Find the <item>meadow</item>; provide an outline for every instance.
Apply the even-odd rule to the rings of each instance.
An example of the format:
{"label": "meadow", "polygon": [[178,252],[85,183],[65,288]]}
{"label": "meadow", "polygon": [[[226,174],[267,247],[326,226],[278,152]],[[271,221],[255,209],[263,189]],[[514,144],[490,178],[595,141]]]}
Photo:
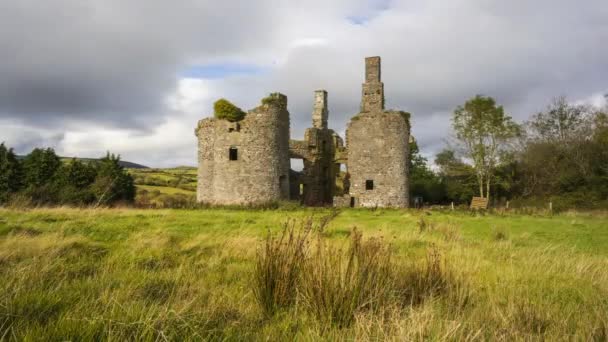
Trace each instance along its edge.
{"label": "meadow", "polygon": [[[263,210],[209,209],[197,210],[78,209],[58,208],[22,210],[0,209],[0,340],[307,340],[579,340],[602,341],[608,339],[608,216],[604,213],[575,213],[524,215],[513,213],[478,213],[463,211],[289,209]],[[360,234],[363,242],[385,247],[386,259],[374,259],[390,277],[390,294],[376,283],[372,294],[385,291],[387,300],[355,306],[347,320],[337,320],[337,311],[324,310],[347,299],[349,279],[342,279],[340,265],[334,274],[322,274],[323,268],[308,270],[327,277],[344,296],[336,296],[307,282],[294,285],[293,301],[271,313],[260,299],[260,259],[287,225],[299,233],[307,224],[313,227],[307,244],[322,241],[338,254],[347,252],[354,235]],[[434,286],[421,286],[433,273],[438,277]],[[324,301],[330,296],[334,304]]]}

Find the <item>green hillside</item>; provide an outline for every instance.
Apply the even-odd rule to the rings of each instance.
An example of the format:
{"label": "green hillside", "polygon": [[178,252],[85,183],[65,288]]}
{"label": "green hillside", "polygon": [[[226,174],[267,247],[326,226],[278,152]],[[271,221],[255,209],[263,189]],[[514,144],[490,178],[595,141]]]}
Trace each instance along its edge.
{"label": "green hillside", "polygon": [[[137,169],[146,169],[149,167],[143,165],[127,161],[122,160],[118,162],[122,166],[126,168]],[[75,159],[85,163],[94,162],[100,160],[96,158],[87,158],[71,157],[67,157],[63,156],[61,157],[60,157],[63,162],[67,162],[73,159]],[[23,159],[26,157],[24,156],[17,156],[18,159]]]}
{"label": "green hillside", "polygon": [[157,169],[128,169],[129,173],[133,176],[137,189],[136,204],[143,207],[155,207],[159,208],[166,207],[187,207],[193,205],[195,202],[197,179],[197,169],[193,167],[175,167],[177,168]]}

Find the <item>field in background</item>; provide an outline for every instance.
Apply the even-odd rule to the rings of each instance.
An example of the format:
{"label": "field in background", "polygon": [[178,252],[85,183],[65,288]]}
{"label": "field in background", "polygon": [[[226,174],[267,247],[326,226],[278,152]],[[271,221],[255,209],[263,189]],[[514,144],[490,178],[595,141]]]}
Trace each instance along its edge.
{"label": "field in background", "polygon": [[[81,339],[154,340],[174,339],[263,340],[321,339],[330,340],[372,339],[419,340],[501,339],[506,340],[554,339],[605,340],[608,335],[608,218],[605,214],[585,214],[567,213],[555,216],[485,215],[462,212],[453,213],[389,210],[344,210],[334,217],[331,210],[224,210],[42,209],[19,211],[0,209],[0,339],[77,340]],[[362,232],[364,241],[374,237],[389,243],[395,255],[393,262],[399,266],[426,259],[429,249],[440,255],[442,262],[460,279],[457,293],[432,297],[421,303],[396,307],[381,315],[359,312],[353,324],[342,328],[315,319],[298,306],[267,318],[251,292],[256,252],[268,232],[278,233],[286,220],[302,220],[312,216],[316,221],[332,219],[322,235],[334,245],[345,247],[353,228]]]}
{"label": "field in background", "polygon": [[137,190],[135,202],[137,206],[142,207],[162,208],[169,207],[190,207],[195,204],[197,179],[196,181],[197,168],[191,167],[176,167],[178,168],[160,169],[128,169],[128,172],[133,176]]}

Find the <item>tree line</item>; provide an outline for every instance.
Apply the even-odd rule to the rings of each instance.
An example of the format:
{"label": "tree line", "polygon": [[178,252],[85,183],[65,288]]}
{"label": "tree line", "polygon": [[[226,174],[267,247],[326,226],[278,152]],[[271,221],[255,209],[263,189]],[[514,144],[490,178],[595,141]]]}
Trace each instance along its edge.
{"label": "tree line", "polygon": [[109,205],[121,202],[133,203],[135,195],[135,187],[133,179],[119,163],[120,157],[108,152],[106,156],[96,161],[84,162],[74,159],[64,163],[52,148],[42,149],[38,147],[22,159],[17,157],[13,150],[2,143],[0,147],[0,204],[15,203],[22,205]]}
{"label": "tree line", "polygon": [[434,158],[434,168],[430,167],[428,160],[421,156],[415,141],[410,144],[410,168],[412,197],[422,197],[426,203],[449,203],[466,204],[475,196],[489,198],[491,203],[511,203],[523,205],[542,206],[551,201],[557,209],[576,208],[608,208],[608,108],[598,108],[587,105],[569,103],[565,97],[556,98],[542,111],[534,115],[528,121],[516,123],[492,97],[478,95],[455,109],[452,118],[452,126],[454,137]]}

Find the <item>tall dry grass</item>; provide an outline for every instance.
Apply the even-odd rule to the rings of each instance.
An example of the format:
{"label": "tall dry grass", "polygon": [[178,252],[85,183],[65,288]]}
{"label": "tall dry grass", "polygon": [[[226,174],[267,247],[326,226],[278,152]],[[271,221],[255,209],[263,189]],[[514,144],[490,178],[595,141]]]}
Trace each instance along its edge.
{"label": "tall dry grass", "polygon": [[304,307],[321,322],[330,322],[340,327],[349,326],[352,322],[357,312],[366,311],[380,312],[390,302],[393,288],[391,253],[389,246],[378,239],[363,241],[361,233],[354,229],[351,234],[350,243],[346,251],[329,243],[321,235],[317,238],[311,257],[307,260],[301,290]]}
{"label": "tall dry grass", "polygon": [[303,310],[323,326],[348,327],[356,320],[357,315],[368,313],[384,316],[396,307],[419,305],[427,298],[456,293],[459,297],[458,304],[464,306],[468,300],[468,292],[460,291],[464,285],[456,277],[435,246],[431,248],[426,259],[398,265],[393,261],[394,253],[390,245],[381,238],[363,239],[362,233],[353,228],[347,247],[329,240],[318,230],[313,232],[309,221],[301,224],[300,228],[285,226],[279,236],[267,238],[259,249],[254,270],[255,286],[254,291],[258,304],[267,315],[272,316],[280,309],[291,307],[298,302],[298,310]]}
{"label": "tall dry grass", "polygon": [[286,222],[279,237],[275,237],[269,233],[263,245],[257,252],[254,273],[254,284],[253,291],[256,299],[261,306],[265,314],[272,315],[278,310],[292,306],[296,302],[297,290],[305,264],[308,252],[309,239],[312,228],[310,223],[305,224],[298,230],[295,226],[295,221]]}

